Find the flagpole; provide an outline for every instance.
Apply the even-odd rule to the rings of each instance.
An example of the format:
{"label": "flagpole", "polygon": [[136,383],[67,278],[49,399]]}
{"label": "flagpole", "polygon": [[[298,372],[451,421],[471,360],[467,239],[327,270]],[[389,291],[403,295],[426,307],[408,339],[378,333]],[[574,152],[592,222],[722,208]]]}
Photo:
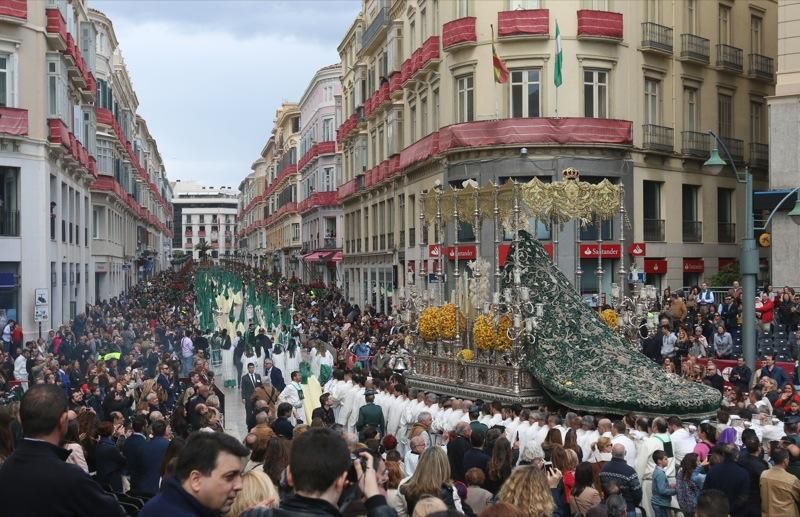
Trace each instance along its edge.
{"label": "flagpole", "polygon": [[[494,92],[495,108],[495,120],[499,120],[499,102],[497,92],[497,79],[493,83]],[[490,24],[492,42],[493,58],[494,56],[494,35],[493,24]],[[494,62],[493,65],[494,68]]]}
{"label": "flagpole", "polygon": [[558,86],[556,86],[555,89],[555,118],[559,118],[558,109]]}

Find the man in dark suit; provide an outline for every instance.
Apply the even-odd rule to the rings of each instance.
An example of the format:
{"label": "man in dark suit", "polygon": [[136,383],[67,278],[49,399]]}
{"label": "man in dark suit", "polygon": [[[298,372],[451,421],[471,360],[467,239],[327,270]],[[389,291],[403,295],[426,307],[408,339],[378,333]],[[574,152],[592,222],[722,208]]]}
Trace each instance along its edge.
{"label": "man in dark suit", "polygon": [[[76,465],[64,462],[71,452],[59,446],[67,431],[69,421],[66,400],[62,388],[56,385],[32,385],[22,398],[19,414],[24,436],[13,452],[0,467],[0,485],[10,497],[4,497],[1,513],[7,517],[38,515],[52,515],[55,509],[62,515],[108,516],[123,516],[122,512],[115,498],[103,490],[98,483]],[[47,487],[45,496],[42,487]]]}
{"label": "man in dark suit", "polygon": [[276,388],[279,392],[282,392],[286,386],[283,377],[281,370],[278,368],[273,366],[273,363],[271,359],[266,359],[264,364],[265,370],[265,376],[275,389]]}
{"label": "man in dark suit", "polygon": [[146,467],[144,463],[144,451],[147,444],[147,438],[144,433],[146,428],[146,420],[143,415],[136,414],[131,419],[133,434],[125,440],[122,451],[127,461],[127,471],[130,477],[131,491],[135,493],[141,493],[141,483],[143,474]]}
{"label": "man in dark suit", "polygon": [[248,373],[241,378],[241,387],[242,399],[246,409],[246,416],[250,415],[252,411],[252,396],[256,388],[263,388],[261,375],[255,372],[255,364],[251,362],[247,366]]}
{"label": "man in dark suit", "polygon": [[141,473],[138,486],[134,495],[139,494],[149,496],[157,494],[159,490],[160,472],[160,467],[165,453],[169,445],[170,441],[166,436],[167,432],[167,422],[164,420],[158,420],[152,424],[151,428],[153,436],[152,439],[145,444],[141,451],[141,463],[143,467]]}
{"label": "man in dark suit", "polygon": [[276,435],[283,437],[290,440],[293,438],[293,429],[294,427],[291,423],[290,418],[294,409],[290,403],[286,402],[279,404],[277,411],[277,418],[273,424],[272,429]]}
{"label": "man in dark suit", "polygon": [[383,413],[382,408],[374,403],[374,400],[376,392],[371,389],[367,389],[364,394],[366,404],[359,408],[358,417],[356,428],[359,434],[359,439],[363,439],[363,432],[367,426],[374,426],[379,432],[382,438],[385,434],[385,419]]}

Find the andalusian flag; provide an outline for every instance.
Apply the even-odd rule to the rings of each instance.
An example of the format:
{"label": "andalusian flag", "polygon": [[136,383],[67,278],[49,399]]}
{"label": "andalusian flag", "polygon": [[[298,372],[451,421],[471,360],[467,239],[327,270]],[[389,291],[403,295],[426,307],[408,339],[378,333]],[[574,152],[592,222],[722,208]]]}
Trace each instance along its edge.
{"label": "andalusian flag", "polygon": [[562,75],[563,55],[560,30],[556,20],[555,45],[555,62],[554,83],[556,87],[561,86],[563,81]]}
{"label": "andalusian flag", "polygon": [[493,27],[492,30],[492,48],[493,66],[495,82],[503,84],[507,82],[509,77],[509,72],[505,64],[499,57],[496,52],[494,44]]}

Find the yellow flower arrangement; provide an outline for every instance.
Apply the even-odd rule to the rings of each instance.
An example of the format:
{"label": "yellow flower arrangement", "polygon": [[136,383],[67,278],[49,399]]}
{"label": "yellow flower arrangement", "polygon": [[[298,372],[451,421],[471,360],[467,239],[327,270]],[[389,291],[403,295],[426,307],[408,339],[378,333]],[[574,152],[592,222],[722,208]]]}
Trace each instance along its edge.
{"label": "yellow flower arrangement", "polygon": [[419,335],[426,341],[435,341],[440,337],[441,323],[440,308],[436,307],[428,307],[420,313],[419,322]]}
{"label": "yellow flower arrangement", "polygon": [[[456,307],[452,304],[445,304],[440,309],[440,319],[441,325],[439,328],[439,336],[443,339],[451,340],[455,338],[456,334]],[[462,312],[459,310],[458,320],[460,333],[464,333],[466,329],[466,320]]]}
{"label": "yellow flower arrangement", "polygon": [[463,349],[455,356],[458,360],[466,362],[470,362],[474,360],[475,356],[474,352],[471,350],[467,349]]}
{"label": "yellow flower arrangement", "polygon": [[489,350],[493,349],[496,338],[494,327],[492,320],[490,317],[483,315],[479,315],[476,319],[473,325],[473,338],[476,345],[480,350]]}
{"label": "yellow flower arrangement", "polygon": [[510,316],[506,315],[501,317],[498,323],[498,329],[494,346],[495,350],[500,351],[506,351],[511,347],[512,343],[511,339],[508,336],[508,331],[512,325],[512,321]]}
{"label": "yellow flower arrangement", "polygon": [[600,319],[612,330],[616,330],[618,327],[618,316],[615,310],[610,308],[604,310],[600,312]]}

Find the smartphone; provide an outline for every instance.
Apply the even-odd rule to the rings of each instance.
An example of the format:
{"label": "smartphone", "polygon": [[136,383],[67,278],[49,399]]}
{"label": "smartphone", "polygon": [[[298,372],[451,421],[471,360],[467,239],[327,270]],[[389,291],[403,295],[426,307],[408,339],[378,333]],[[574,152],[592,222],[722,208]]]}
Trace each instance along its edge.
{"label": "smartphone", "polygon": [[554,472],[554,468],[552,462],[550,461],[545,461],[544,465],[546,473],[550,474]]}

